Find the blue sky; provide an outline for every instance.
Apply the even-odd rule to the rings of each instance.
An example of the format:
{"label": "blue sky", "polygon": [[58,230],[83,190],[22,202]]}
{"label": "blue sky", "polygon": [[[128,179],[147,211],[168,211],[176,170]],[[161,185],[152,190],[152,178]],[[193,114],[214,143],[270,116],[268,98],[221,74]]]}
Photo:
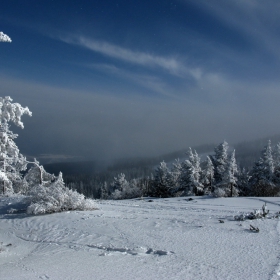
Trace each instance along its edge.
{"label": "blue sky", "polygon": [[280,2],[276,0],[267,1],[255,0],[218,0],[135,1],[37,0],[2,0],[0,11],[0,30],[11,37],[13,43],[0,43],[0,89],[3,96],[9,95],[17,102],[28,107],[33,113],[32,118],[24,117],[25,129],[19,132],[18,144],[22,153],[37,157],[43,161],[49,159],[101,159],[110,160],[121,157],[151,156],[206,143],[220,143],[225,139],[230,143],[278,134],[280,74]]}

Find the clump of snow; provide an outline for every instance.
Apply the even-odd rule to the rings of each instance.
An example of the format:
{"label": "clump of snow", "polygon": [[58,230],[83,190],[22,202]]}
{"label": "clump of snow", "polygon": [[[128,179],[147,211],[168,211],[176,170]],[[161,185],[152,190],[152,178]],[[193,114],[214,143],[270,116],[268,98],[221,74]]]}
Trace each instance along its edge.
{"label": "clump of snow", "polygon": [[12,41],[10,37],[2,32],[0,32],[0,42],[7,42],[11,43]]}

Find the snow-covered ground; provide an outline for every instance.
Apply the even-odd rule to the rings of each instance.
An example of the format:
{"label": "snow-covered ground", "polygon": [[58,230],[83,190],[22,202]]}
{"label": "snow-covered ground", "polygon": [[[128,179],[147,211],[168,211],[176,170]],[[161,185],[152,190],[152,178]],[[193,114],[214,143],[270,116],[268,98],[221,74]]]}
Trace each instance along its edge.
{"label": "snow-covered ground", "polygon": [[[233,217],[241,213],[247,213],[260,208],[266,202],[271,216],[280,210],[280,198],[213,198],[193,197],[194,201],[186,197],[181,198],[105,201],[97,203],[98,210],[85,212],[77,211],[38,216],[29,216],[24,213],[8,213],[11,208],[21,209],[25,206],[18,204],[20,199],[12,198],[0,198],[0,279],[29,279],[139,279],[280,279],[280,226],[279,219],[273,217],[257,220],[234,221]],[[249,231],[250,225],[258,227],[260,232]]]}

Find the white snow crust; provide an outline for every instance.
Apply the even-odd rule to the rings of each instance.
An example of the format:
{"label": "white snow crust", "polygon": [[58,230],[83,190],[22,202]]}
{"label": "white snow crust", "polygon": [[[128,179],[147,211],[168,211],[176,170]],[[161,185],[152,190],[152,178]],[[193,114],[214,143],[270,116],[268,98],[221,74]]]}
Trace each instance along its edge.
{"label": "white snow crust", "polygon": [[[280,221],[271,214],[280,211],[280,198],[214,198],[194,197],[192,201],[187,197],[160,199],[149,198],[117,201],[100,201],[95,211],[73,211],[37,216],[27,215],[22,209],[26,208],[20,197],[7,198],[1,197],[0,202],[0,279],[29,279],[56,279],[194,279],[280,279],[279,251]],[[261,208],[265,201],[270,212],[270,217],[256,220],[234,221],[234,216]],[[259,232],[249,231],[250,225],[259,228]]]}

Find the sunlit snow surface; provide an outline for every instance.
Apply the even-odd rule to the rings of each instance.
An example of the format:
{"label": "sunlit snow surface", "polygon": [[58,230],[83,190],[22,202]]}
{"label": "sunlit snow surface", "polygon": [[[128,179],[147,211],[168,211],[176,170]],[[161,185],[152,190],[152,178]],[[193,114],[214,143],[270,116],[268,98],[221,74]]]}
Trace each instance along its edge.
{"label": "sunlit snow surface", "polygon": [[[24,213],[7,214],[8,209],[24,209],[24,205],[17,204],[17,199],[0,198],[0,268],[0,279],[56,279],[211,279],[280,279],[279,265],[280,249],[279,243],[280,231],[279,219],[271,216],[280,210],[280,198],[196,198],[190,201],[186,198],[152,199],[113,201],[104,201],[97,204],[99,210],[83,212],[77,211],[38,216],[28,216]],[[234,221],[233,216],[261,208],[266,201],[271,218],[259,220]],[[251,224],[261,230],[257,233],[249,230]],[[218,221],[224,219],[224,224]]]}

